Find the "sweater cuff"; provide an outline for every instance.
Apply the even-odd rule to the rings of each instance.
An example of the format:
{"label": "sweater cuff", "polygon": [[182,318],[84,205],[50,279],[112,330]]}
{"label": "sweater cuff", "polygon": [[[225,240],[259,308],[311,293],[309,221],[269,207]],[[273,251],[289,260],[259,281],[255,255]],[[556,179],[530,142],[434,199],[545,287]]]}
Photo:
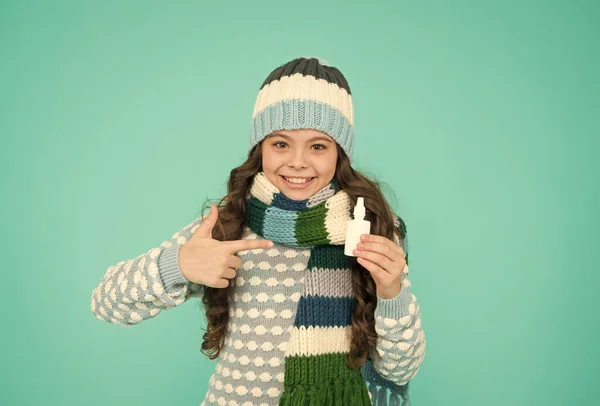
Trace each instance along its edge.
{"label": "sweater cuff", "polygon": [[184,276],[180,268],[178,260],[179,260],[179,250],[181,245],[175,244],[163,250],[157,261],[158,272],[165,289],[168,292],[175,284],[187,284],[191,282]]}
{"label": "sweater cuff", "polygon": [[375,317],[389,318],[397,320],[405,316],[410,314],[410,307],[413,301],[411,292],[409,287],[403,286],[398,294],[394,298],[386,299],[382,298],[377,294],[377,305],[375,311]]}

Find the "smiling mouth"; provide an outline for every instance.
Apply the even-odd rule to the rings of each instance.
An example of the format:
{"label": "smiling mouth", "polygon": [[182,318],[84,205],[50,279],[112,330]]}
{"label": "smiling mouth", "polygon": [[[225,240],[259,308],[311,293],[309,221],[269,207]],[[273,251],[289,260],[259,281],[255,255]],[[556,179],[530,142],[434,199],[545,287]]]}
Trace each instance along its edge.
{"label": "smiling mouth", "polygon": [[311,182],[315,177],[288,177],[281,175],[280,176],[287,182],[293,184],[301,185],[304,184]]}

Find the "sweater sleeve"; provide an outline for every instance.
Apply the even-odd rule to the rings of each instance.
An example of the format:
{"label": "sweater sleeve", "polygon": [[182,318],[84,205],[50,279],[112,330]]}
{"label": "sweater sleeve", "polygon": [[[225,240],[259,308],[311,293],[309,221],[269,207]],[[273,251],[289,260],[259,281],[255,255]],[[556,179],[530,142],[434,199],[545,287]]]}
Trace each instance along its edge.
{"label": "sweater sleeve", "polygon": [[404,385],[416,375],[425,355],[426,341],[423,329],[421,325],[420,309],[415,296],[410,290],[411,285],[408,276],[408,265],[403,272],[401,292],[395,297],[390,299],[385,299],[378,296],[375,312],[375,329],[379,337],[376,349],[371,355],[374,368],[383,378],[391,381],[398,385]]}
{"label": "sweater sleeve", "polygon": [[404,250],[406,265],[402,271],[400,292],[396,297],[388,299],[377,297],[377,306],[374,313],[375,319],[375,329],[379,337],[375,350],[370,354],[373,361],[373,367],[380,376],[398,385],[405,385],[416,375],[425,355],[426,341],[421,323],[420,308],[416,297],[411,291],[411,284],[408,276],[409,272],[406,233],[406,228],[403,220],[396,216],[395,223],[401,237],[394,234],[394,242]]}
{"label": "sweater sleeve", "polygon": [[144,320],[157,316],[162,310],[166,310],[179,305],[192,297],[201,297],[204,291],[205,286],[191,282],[185,278],[179,266],[179,248],[186,243],[202,222],[202,217],[200,216],[158,246],[132,259],[120,262],[108,268],[101,281],[93,291],[91,297],[91,311],[96,318],[107,322],[125,326],[137,324]]}

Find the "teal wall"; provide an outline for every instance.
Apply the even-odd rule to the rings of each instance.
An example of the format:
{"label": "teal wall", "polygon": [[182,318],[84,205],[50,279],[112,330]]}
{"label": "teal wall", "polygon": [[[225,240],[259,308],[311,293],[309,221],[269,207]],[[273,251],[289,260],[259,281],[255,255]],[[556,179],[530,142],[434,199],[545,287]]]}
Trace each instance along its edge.
{"label": "teal wall", "polygon": [[293,2],[0,1],[0,104],[3,288],[0,297],[3,316],[1,405],[199,405],[214,365],[199,353],[204,322],[200,302],[188,302],[132,329],[100,322],[90,314],[90,295],[110,265],[134,257],[159,244],[198,215],[205,200],[222,196],[229,170],[244,161],[251,113],[259,86],[271,69],[297,56],[318,56],[343,70],[353,90],[356,122],[355,165],[395,191],[394,207],[406,221],[410,240],[413,293],[419,298],[428,345],[427,356],[412,384],[413,405],[593,405],[600,399],[597,337],[599,269],[597,256],[599,220],[599,70],[600,6],[594,1],[485,1]]}

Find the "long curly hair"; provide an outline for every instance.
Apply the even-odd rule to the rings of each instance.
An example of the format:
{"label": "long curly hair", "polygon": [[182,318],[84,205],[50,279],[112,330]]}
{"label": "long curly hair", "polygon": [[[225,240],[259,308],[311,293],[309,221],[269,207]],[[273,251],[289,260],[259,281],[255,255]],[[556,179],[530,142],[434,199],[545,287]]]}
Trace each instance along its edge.
{"label": "long curly hair", "polygon": [[[371,234],[383,236],[392,240],[394,233],[402,240],[406,237],[406,227],[401,217],[399,228],[394,225],[393,213],[381,190],[380,183],[353,169],[347,156],[341,147],[336,144],[338,153],[335,177],[341,188],[349,195],[353,209],[358,196],[363,196],[367,212],[366,217],[371,223]],[[221,241],[242,239],[247,197],[254,175],[262,170],[262,159],[261,142],[254,147],[243,164],[231,170],[227,185],[227,194],[217,204],[219,211],[218,221],[213,231],[213,238]],[[365,361],[370,351],[376,347],[378,337],[374,325],[374,312],[377,304],[376,285],[369,271],[354,260],[352,264],[352,286],[355,299],[355,305],[352,318],[350,351],[347,356],[347,365],[351,368],[360,367]],[[206,287],[202,301],[205,308],[207,324],[200,351],[211,359],[217,358],[223,347],[224,339],[229,318],[229,305],[232,293],[232,285],[227,288],[216,288]],[[203,207],[203,212],[211,205],[209,200]]]}

